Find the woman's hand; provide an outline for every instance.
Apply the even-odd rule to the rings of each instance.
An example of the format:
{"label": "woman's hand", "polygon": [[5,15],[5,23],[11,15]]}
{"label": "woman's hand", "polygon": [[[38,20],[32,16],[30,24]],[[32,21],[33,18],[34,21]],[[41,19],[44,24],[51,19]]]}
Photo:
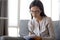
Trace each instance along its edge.
{"label": "woman's hand", "polygon": [[38,36],[35,36],[34,39],[37,40],[42,40],[42,38]]}

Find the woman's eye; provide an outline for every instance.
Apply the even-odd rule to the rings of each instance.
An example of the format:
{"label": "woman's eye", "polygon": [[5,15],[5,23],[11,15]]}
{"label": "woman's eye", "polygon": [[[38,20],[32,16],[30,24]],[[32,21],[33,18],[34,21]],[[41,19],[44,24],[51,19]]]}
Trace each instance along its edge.
{"label": "woman's eye", "polygon": [[39,13],[41,11],[29,11],[32,13]]}

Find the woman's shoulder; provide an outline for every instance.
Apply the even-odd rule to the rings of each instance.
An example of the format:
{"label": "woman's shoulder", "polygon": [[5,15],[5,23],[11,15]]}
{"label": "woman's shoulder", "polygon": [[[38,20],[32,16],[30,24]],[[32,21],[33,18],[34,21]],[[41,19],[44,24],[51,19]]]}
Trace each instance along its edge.
{"label": "woman's shoulder", "polygon": [[29,20],[28,24],[34,24],[34,19],[30,19],[32,20]]}
{"label": "woman's shoulder", "polygon": [[52,22],[52,21],[51,17],[45,17],[45,22],[48,23]]}
{"label": "woman's shoulder", "polygon": [[52,21],[51,17],[45,17],[46,20],[49,21],[51,20]]}

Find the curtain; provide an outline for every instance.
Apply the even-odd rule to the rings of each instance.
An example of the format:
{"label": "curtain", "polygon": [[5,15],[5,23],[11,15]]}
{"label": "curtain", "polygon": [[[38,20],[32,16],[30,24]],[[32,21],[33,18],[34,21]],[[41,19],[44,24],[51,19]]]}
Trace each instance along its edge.
{"label": "curtain", "polygon": [[7,0],[0,0],[0,36],[7,35],[8,35],[8,24],[7,13]]}

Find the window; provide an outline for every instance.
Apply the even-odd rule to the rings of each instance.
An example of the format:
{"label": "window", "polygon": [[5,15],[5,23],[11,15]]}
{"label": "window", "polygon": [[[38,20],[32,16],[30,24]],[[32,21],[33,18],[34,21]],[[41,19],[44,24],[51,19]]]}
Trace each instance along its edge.
{"label": "window", "polygon": [[29,11],[29,6],[32,1],[33,0],[20,0],[20,20],[27,20],[31,19],[31,17]]}
{"label": "window", "polygon": [[55,21],[59,20],[59,0],[40,0],[43,2],[46,15],[52,18],[53,21]]}
{"label": "window", "polygon": [[18,36],[19,32],[18,34],[18,0],[8,0],[8,31],[9,35],[8,33],[9,36],[14,36],[14,37]]}
{"label": "window", "polygon": [[59,0],[52,0],[52,17],[53,21],[58,21],[59,19]]}

